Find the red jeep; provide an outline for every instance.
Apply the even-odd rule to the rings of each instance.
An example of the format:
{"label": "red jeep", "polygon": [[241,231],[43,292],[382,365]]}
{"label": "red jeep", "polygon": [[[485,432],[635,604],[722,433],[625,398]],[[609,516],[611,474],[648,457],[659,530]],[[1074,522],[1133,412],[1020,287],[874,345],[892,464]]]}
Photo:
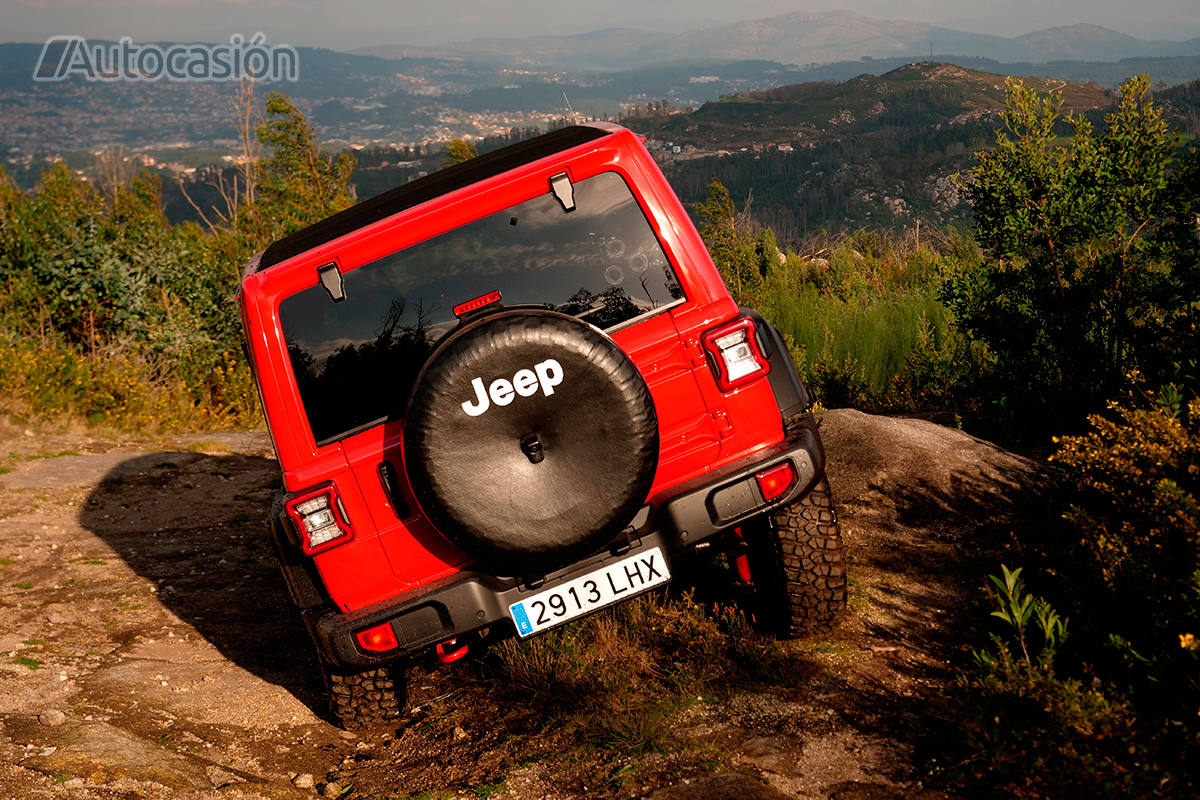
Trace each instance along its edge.
{"label": "red jeep", "polygon": [[635,134],[612,124],[569,127],[460,163],[373,198],[268,246],[245,270],[239,296],[247,348],[283,474],[284,489],[274,508],[272,536],[285,579],[320,653],[335,713],[345,725],[367,725],[399,714],[403,704],[403,665],[421,655],[453,662],[478,642],[512,635],[529,636],[668,582],[680,552],[704,548],[725,554],[762,630],[789,637],[830,625],[846,603],[842,546],[809,399],[779,333],[760,316],[734,303],[685,211]]}

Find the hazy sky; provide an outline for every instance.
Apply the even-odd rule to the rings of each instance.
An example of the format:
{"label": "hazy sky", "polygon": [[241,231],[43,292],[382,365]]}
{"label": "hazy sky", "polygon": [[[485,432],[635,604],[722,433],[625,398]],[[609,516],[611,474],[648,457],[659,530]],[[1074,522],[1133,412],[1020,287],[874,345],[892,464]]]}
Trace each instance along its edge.
{"label": "hazy sky", "polygon": [[226,41],[234,33],[249,35],[262,30],[268,42],[323,46],[341,49],[391,43],[428,44],[486,35],[510,36],[543,33],[577,33],[600,28],[633,27],[674,30],[798,11],[823,11],[841,7],[879,18],[919,20],[957,29],[1011,36],[1050,26],[1088,22],[1144,38],[1186,39],[1200,35],[1200,6],[1196,0],[968,0],[918,0],[906,3],[867,0],[656,0],[510,0],[502,3],[477,0],[390,2],[383,0],[95,0],[0,0],[0,41],[39,41],[58,34],[110,39]]}

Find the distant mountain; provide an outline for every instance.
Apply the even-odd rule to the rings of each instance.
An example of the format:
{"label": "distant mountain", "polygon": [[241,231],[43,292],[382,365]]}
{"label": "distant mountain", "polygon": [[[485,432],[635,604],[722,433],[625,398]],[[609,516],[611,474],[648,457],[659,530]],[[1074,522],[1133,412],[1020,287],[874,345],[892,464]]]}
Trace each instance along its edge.
{"label": "distant mountain", "polygon": [[792,63],[823,63],[865,57],[927,56],[931,52],[981,57],[999,61],[1116,60],[1129,57],[1200,55],[1200,38],[1185,42],[1146,41],[1093,25],[1080,24],[1043,30],[1013,38],[963,32],[916,22],[869,18],[847,11],[816,14],[798,13],[686,32],[636,54],[643,57],[694,58],[705,52],[709,58],[763,58]]}
{"label": "distant mountain", "polygon": [[677,59],[686,58],[763,58],[797,64],[826,63],[870,56],[880,58],[929,54],[931,45],[939,52],[976,55],[995,52],[1007,42],[1004,38],[949,30],[918,22],[874,19],[847,10],[823,13],[796,13],[705,28],[679,34],[637,54],[641,58]]}
{"label": "distant mountain", "polygon": [[622,69],[660,62],[683,60],[767,60],[799,65],[829,63],[863,58],[926,57],[933,53],[986,58],[1003,62],[1043,62],[1061,60],[1114,61],[1125,58],[1200,55],[1200,38],[1182,42],[1143,40],[1094,25],[1082,24],[1047,29],[1012,38],[965,32],[918,22],[871,18],[847,10],[818,13],[801,12],[689,30],[677,35],[630,29],[603,30],[580,35],[477,39],[431,47],[385,46],[354,51],[371,55],[451,57],[516,65],[535,65],[574,69]]}
{"label": "distant mountain", "polygon": [[[728,97],[705,104],[693,112],[671,116],[647,129],[645,123],[629,122],[658,138],[707,149],[729,149],[758,146],[768,142],[808,144],[830,136],[862,135],[893,126],[912,127],[960,124],[993,118],[1005,105],[1005,76],[938,62],[911,63],[880,76],[864,74],[843,82],[823,81],[800,83]],[[1024,84],[1040,92],[1061,91],[1067,109],[1085,111],[1112,107],[1116,97],[1115,92],[1095,85],[1075,84],[1056,79],[1025,77]]]}
{"label": "distant mountain", "polygon": [[[1050,28],[1023,35],[1011,40],[1013,47],[1020,48],[1006,54],[1003,60],[1019,61],[1076,60],[1102,60],[1115,61],[1128,58],[1200,55],[1200,38],[1182,42],[1140,40],[1132,36],[1090,24],[1076,24],[1069,26]],[[1054,54],[1047,59],[1046,53]]]}
{"label": "distant mountain", "polygon": [[[586,116],[617,117],[636,107],[694,108],[718,98],[807,81],[848,80],[864,74],[881,75],[915,60],[910,56],[859,59],[802,67],[773,60],[677,60],[617,69],[569,69],[526,65],[516,66],[446,54],[436,58],[419,49],[400,59],[300,47],[300,81],[258,87],[263,92],[277,88],[292,96],[326,139],[357,144],[411,142],[506,134],[510,129],[545,125],[571,109]],[[87,82],[80,77],[60,82],[34,82],[33,69],[41,52],[41,44],[0,43],[0,104],[6,124],[0,129],[0,160],[9,152],[50,154],[101,148],[114,141],[135,147],[178,144],[225,147],[233,137],[230,100],[236,86],[222,83],[128,82]],[[980,57],[941,55],[936,59],[991,73],[1042,76],[1114,87],[1131,74],[1150,73],[1156,84],[1181,84],[1200,77],[1200,56],[1126,59],[1122,61],[1076,61],[1004,63]],[[634,63],[633,53],[646,46],[635,32],[614,30],[570,38],[572,51],[593,56],[614,45],[624,46],[624,63]],[[1076,30],[1118,51],[1130,37],[1109,38],[1098,28]],[[538,37],[543,54],[554,37]],[[1063,39],[1062,29],[1040,34]],[[506,40],[492,40],[493,50]]]}
{"label": "distant mountain", "polygon": [[577,69],[610,69],[629,66],[634,54],[646,49],[652,49],[654,44],[664,39],[668,34],[632,29],[607,29],[582,34],[563,36],[546,35],[514,38],[489,37],[431,47],[399,45],[388,45],[356,49],[353,53],[391,58],[416,57],[455,57],[469,60],[517,65],[555,66],[562,65]]}

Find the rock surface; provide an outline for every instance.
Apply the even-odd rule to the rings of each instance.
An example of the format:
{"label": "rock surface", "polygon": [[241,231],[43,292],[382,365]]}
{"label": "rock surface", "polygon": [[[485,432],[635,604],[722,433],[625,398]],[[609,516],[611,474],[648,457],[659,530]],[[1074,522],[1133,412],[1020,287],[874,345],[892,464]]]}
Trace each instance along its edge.
{"label": "rock surface", "polygon": [[349,736],[326,721],[315,657],[278,576],[263,532],[279,473],[264,433],[240,433],[116,441],[72,435],[2,437],[0,491],[0,671],[0,797],[87,800],[141,797],[179,799],[410,796],[524,798],[647,797],[655,800],[747,798],[932,798],[914,751],[928,705],[950,683],[983,569],[991,569],[989,533],[1041,513],[1037,492],[1048,481],[1041,466],[971,436],[926,422],[836,410],[823,414],[821,429],[847,548],[852,610],[833,635],[799,643],[813,669],[792,687],[733,692],[729,698],[699,702],[672,723],[682,744],[675,752],[613,757],[573,750],[571,736],[498,704],[485,679],[464,665],[413,674],[410,715],[395,730]]}
{"label": "rock surface", "polygon": [[202,763],[139,737],[111,724],[99,721],[74,720],[54,729],[50,735],[38,736],[18,720],[7,719],[6,732],[21,739],[38,741],[40,748],[22,761],[22,766],[52,775],[71,774],[93,784],[109,784],[123,779],[150,782],[174,789],[206,789],[212,785]]}

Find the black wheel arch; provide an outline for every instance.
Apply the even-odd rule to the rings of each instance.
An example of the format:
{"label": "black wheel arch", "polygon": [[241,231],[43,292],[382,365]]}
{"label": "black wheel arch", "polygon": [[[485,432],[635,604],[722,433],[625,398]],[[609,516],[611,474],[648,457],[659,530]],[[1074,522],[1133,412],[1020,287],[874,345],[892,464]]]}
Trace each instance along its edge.
{"label": "black wheel arch", "polygon": [[808,412],[812,405],[811,397],[800,376],[781,333],[757,311],[747,308],[742,308],[741,313],[753,319],[756,328],[759,347],[770,363],[771,367],[768,379],[780,409],[782,418],[786,421],[796,416]]}

